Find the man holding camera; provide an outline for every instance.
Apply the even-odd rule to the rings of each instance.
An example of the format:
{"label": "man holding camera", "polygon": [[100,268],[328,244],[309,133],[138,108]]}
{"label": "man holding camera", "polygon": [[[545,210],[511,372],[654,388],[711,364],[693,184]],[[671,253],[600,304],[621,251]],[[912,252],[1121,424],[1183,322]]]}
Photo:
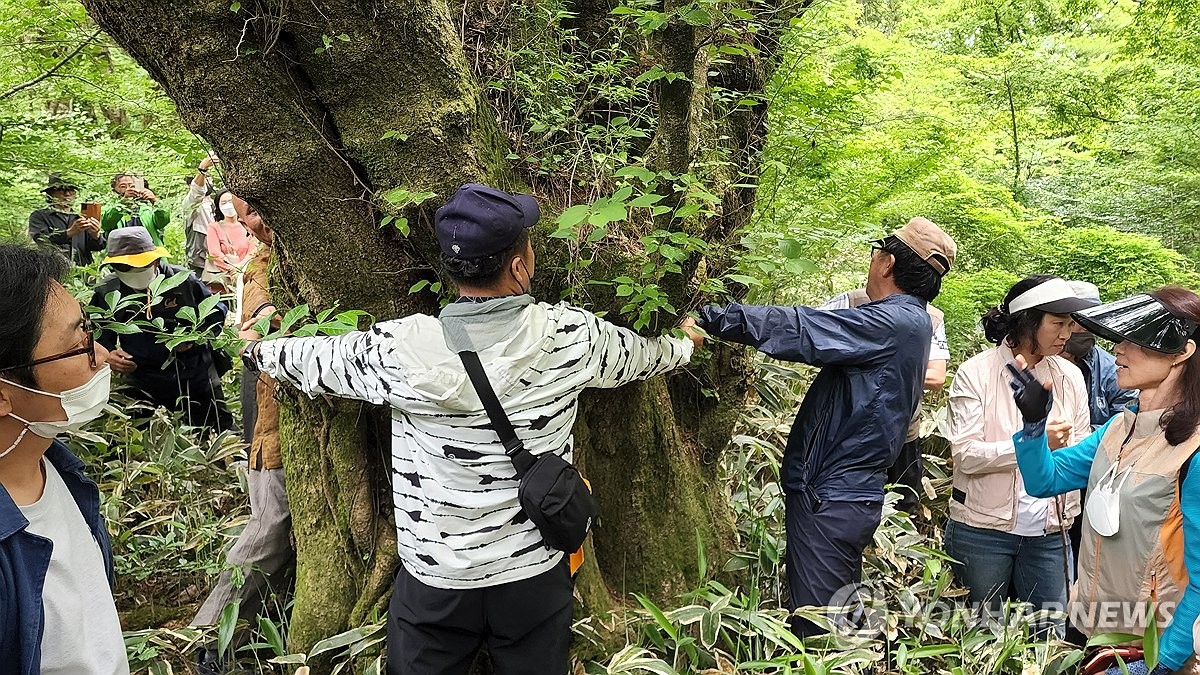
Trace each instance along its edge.
{"label": "man holding camera", "polygon": [[104,209],[101,218],[101,230],[106,235],[118,228],[136,226],[145,228],[156,246],[163,246],[165,231],[170,219],[170,212],[158,204],[158,197],[149,188],[143,176],[131,174],[116,174],[110,183],[112,190],[120,199],[122,203],[108,206]]}
{"label": "man holding camera", "polygon": [[700,336],[645,338],[571,305],[537,303],[530,294],[536,263],[528,232],[541,215],[534,198],[473,184],[463,186],[436,212],[434,226],[446,275],[457,284],[460,296],[436,317],[415,315],[338,337],[289,338],[250,344],[245,357],[264,372],[311,395],[326,394],[392,406],[392,479],[400,561],[387,622],[390,675],[428,675],[463,672],[485,643],[499,673],[567,674],[573,591],[567,556],[550,547],[519,501],[516,471],[467,373],[461,353],[476,353],[517,437],[535,457],[553,452],[570,463],[579,396],[585,388],[614,388],[686,365]]}
{"label": "man holding camera", "polygon": [[105,239],[101,232],[101,225],[98,220],[75,211],[74,204],[78,189],[76,185],[63,179],[58,174],[50,174],[47,186],[41,190],[48,202],[48,206],[30,213],[28,224],[29,235],[37,244],[56,247],[73,265],[87,265],[93,263],[93,252],[105,250]]}

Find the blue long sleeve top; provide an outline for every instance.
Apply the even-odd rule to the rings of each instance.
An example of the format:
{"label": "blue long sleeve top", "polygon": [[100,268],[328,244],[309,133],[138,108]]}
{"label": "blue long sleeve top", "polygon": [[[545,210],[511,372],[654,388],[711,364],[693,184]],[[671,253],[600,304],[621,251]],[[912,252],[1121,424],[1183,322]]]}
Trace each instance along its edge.
{"label": "blue long sleeve top", "polygon": [[[1200,468],[1197,464],[1200,458],[1198,454],[1192,458],[1184,483],[1180,487],[1180,506],[1183,518],[1185,564],[1188,574],[1188,583],[1171,621],[1160,639],[1160,662],[1173,671],[1180,669],[1193,653],[1193,626],[1200,615]],[[1031,437],[1028,430],[1013,435],[1017,460],[1027,492],[1034,497],[1048,497],[1087,487],[1091,466],[1102,439],[1114,417],[1078,444],[1051,452],[1044,432]]]}
{"label": "blue long sleeve top", "polygon": [[805,307],[732,305],[702,308],[699,324],[714,336],[754,347],[770,357],[822,367],[802,402],[789,435],[782,469],[784,488],[789,494],[806,493],[824,501],[882,500],[887,469],[895,460],[921,396],[933,329],[925,301],[913,295],[897,294],[856,308],[824,310]]}

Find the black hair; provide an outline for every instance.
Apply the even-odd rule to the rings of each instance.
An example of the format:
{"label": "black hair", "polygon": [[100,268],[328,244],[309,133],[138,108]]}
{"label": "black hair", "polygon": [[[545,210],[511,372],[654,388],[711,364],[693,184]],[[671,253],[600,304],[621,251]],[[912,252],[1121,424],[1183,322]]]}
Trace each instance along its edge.
{"label": "black hair", "polygon": [[[126,177],[136,178],[135,174],[127,173],[118,173],[113,176],[110,182],[110,188],[114,190],[116,189],[116,184],[121,178]],[[150,184],[148,180],[142,177],[144,189],[150,189]]]}
{"label": "black hair", "polygon": [[216,222],[224,221],[225,217],[220,208],[220,201],[224,194],[232,192],[228,189],[223,189],[213,195],[212,206],[212,214]]}
{"label": "black hair", "polygon": [[[0,369],[26,364],[33,360],[32,354],[41,337],[43,315],[54,281],[61,281],[68,272],[69,262],[57,251],[40,250],[12,244],[0,244]],[[0,376],[30,387],[37,387],[30,367],[3,372]]]}
{"label": "black hair", "polygon": [[477,287],[487,287],[496,283],[502,276],[503,272],[515,257],[524,252],[529,240],[528,231],[523,231],[509,247],[494,255],[472,258],[460,258],[441,253],[441,263],[446,273],[456,284]]}
{"label": "black hair", "polygon": [[896,236],[888,236],[883,240],[882,249],[894,257],[893,281],[903,292],[923,298],[927,303],[933,301],[941,291],[942,276],[927,262],[921,258],[907,245]]}
{"label": "black hair", "polygon": [[1056,277],[1050,275],[1032,275],[1014,284],[1006,295],[1002,304],[990,310],[981,317],[986,339],[993,344],[999,345],[1003,341],[1009,348],[1015,348],[1024,343],[1030,345],[1035,352],[1040,348],[1036,337],[1046,312],[1039,309],[1031,308],[1012,313],[1008,309],[1011,302],[1029,290]]}

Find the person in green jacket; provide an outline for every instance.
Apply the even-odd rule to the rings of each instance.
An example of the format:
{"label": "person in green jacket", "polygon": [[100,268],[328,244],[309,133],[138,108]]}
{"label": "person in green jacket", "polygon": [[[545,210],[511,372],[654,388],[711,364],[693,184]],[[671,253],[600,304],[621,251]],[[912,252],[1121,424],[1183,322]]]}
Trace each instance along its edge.
{"label": "person in green jacket", "polygon": [[164,234],[170,219],[170,211],[158,205],[158,198],[147,186],[144,178],[130,174],[116,174],[110,184],[113,190],[121,199],[120,203],[106,206],[101,214],[101,231],[106,236],[114,229],[131,226],[142,226],[148,230],[156,246],[164,246]]}

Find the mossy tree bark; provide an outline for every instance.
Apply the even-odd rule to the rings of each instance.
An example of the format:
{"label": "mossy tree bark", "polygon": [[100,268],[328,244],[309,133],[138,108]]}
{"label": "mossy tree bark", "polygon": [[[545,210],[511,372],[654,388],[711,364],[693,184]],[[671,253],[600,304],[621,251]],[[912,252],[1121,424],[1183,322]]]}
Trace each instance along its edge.
{"label": "mossy tree bark", "polygon": [[[392,0],[246,0],[231,7],[229,0],[83,0],[91,16],[148,71],[174,101],[185,124],[209,142],[221,158],[224,183],[256,206],[276,232],[275,289],[281,303],[363,309],[382,320],[438,309],[435,297],[408,293],[414,282],[435,278],[436,248],[431,226],[432,209],[465,182],[484,182],[515,190],[534,182],[549,205],[569,203],[563,183],[525,174],[508,162],[509,148],[521,120],[480,86],[489,73],[478,56],[522,28],[509,19],[476,34],[470,31],[496,10],[487,4],[449,7],[444,0],[408,4]],[[710,576],[733,542],[734,528],[716,465],[747,391],[748,373],[743,354],[721,351],[686,374],[587,396],[577,428],[577,457],[595,487],[602,514],[579,589],[587,611],[602,612],[635,590],[661,601],[698,583],[697,538],[706,546]],[[390,503],[387,412],[369,406],[286,396],[283,417],[285,461],[297,543],[298,583],[288,642],[297,650],[363,621],[385,605],[396,558]],[[729,161],[707,176],[724,206],[716,218],[669,223],[670,227],[720,243],[734,235],[751,217],[759,149],[765,135],[765,102],[719,115],[713,110],[714,77],[734,96],[762,94],[787,15],[801,9],[763,6],[778,26],[773,34],[754,36],[758,51],[711,62],[714,33],[676,19],[648,46],[649,59],[688,76],[654,91],[657,123],[646,151],[646,165],[679,173],[690,171],[718,146],[730,145]],[[379,195],[395,188],[438,195],[426,203],[403,208],[412,234],[379,226],[388,207]],[[582,3],[574,15],[584,40],[607,40],[608,2]],[[567,290],[552,268],[566,259],[561,249],[548,246],[538,295],[553,301]],[[663,283],[681,307],[705,268],[698,258]],[[631,264],[615,249],[602,253],[610,271]]]}

